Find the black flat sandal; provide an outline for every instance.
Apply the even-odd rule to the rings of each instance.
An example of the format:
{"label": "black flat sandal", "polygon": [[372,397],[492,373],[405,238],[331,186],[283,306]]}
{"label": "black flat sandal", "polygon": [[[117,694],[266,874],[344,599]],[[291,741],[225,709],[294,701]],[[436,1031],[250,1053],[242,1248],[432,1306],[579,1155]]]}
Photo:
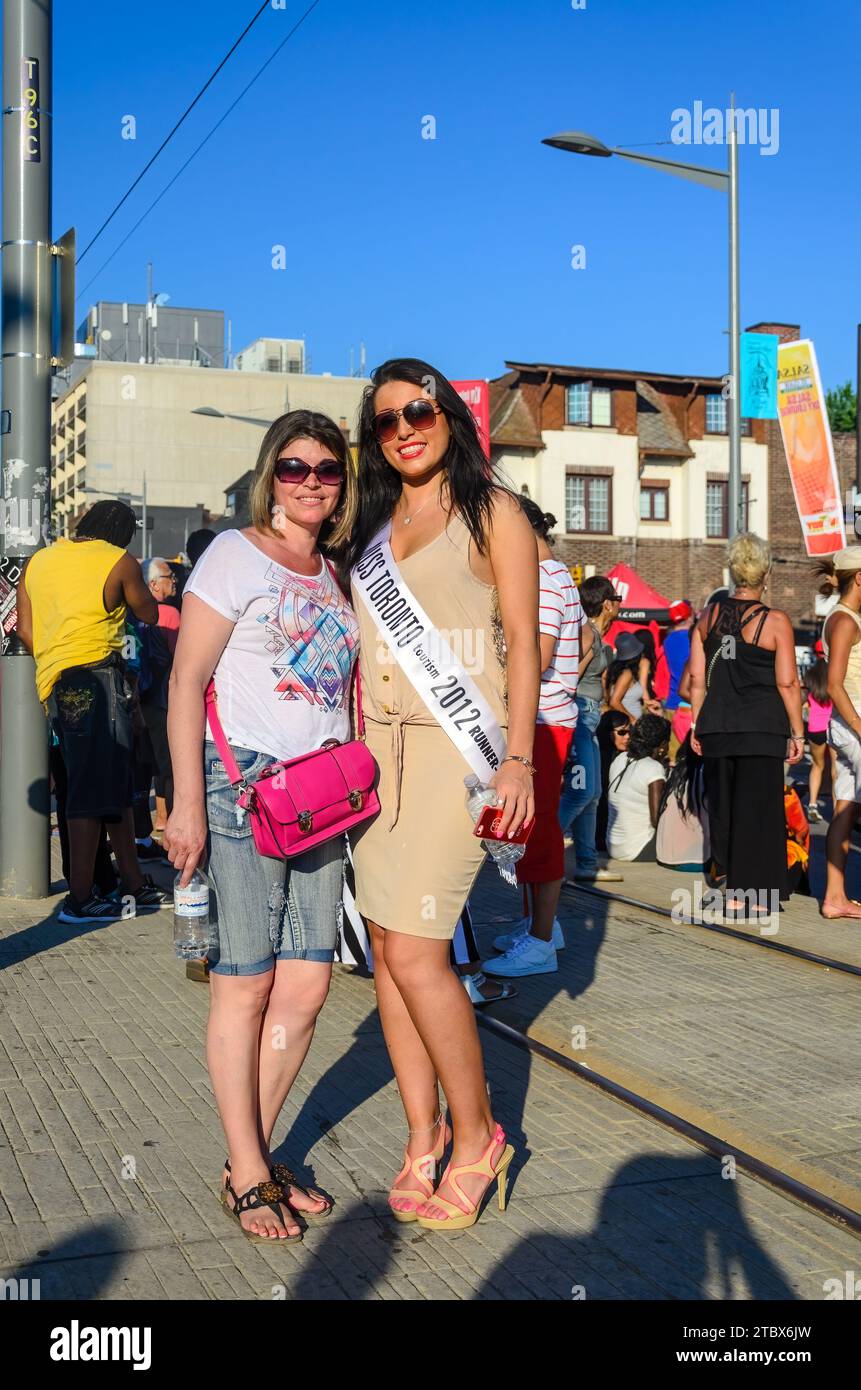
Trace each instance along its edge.
{"label": "black flat sandal", "polygon": [[[299,1218],[313,1221],[325,1218],[331,1214],[334,1204],[321,1193],[317,1193],[299,1183],[296,1177],[286,1164],[278,1162],[270,1166],[270,1173],[274,1182],[282,1188],[282,1199]],[[326,1204],[321,1211],[311,1211],[301,1208],[294,1208],[290,1203],[288,1190],[291,1185],[312,1201],[322,1201]],[[229,1184],[229,1180],[222,1189],[221,1200],[225,1205],[226,1189]],[[224,1163],[224,1170],[230,1175],[231,1170],[229,1158]]]}
{"label": "black flat sandal", "polygon": [[[298,1217],[311,1221],[326,1218],[331,1214],[334,1204],[326,1198],[323,1194],[302,1185],[287,1165],[277,1162],[271,1166],[270,1171],[275,1182],[281,1187],[285,1200]],[[321,1201],[325,1203],[322,1210],[314,1211],[293,1207],[289,1200],[288,1190],[292,1186],[311,1201]]]}
{"label": "black flat sandal", "polygon": [[[304,1239],[301,1230],[296,1234],[283,1237],[274,1237],[262,1236],[248,1230],[241,1223],[241,1213],[249,1211],[253,1211],[267,1207],[272,1211],[281,1227],[287,1229],[279,1205],[283,1198],[282,1190],[279,1184],[273,1181],[264,1181],[252,1187],[242,1194],[238,1196],[228,1180],[222,1192],[222,1203],[226,1212],[238,1222],[245,1238],[252,1243],[275,1245],[300,1242]],[[234,1206],[230,1206],[226,1199],[228,1194],[233,1198]]]}

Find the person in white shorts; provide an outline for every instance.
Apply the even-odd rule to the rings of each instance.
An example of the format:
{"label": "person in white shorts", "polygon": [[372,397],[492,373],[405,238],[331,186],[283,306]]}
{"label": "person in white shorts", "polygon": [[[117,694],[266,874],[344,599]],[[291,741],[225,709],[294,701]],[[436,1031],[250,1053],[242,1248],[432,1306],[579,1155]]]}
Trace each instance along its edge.
{"label": "person in white shorts", "polygon": [[826,841],[827,878],[825,895],[820,908],[823,917],[861,919],[861,903],[846,896],[845,876],[851,830],[861,809],[861,546],[853,546],[838,552],[817,566],[825,579],[824,592],[837,589],[839,601],[826,619],[822,635],[823,647],[828,663],[828,694],[833,704],[828,739],[836,754],[836,773],[833,786],[834,810]]}

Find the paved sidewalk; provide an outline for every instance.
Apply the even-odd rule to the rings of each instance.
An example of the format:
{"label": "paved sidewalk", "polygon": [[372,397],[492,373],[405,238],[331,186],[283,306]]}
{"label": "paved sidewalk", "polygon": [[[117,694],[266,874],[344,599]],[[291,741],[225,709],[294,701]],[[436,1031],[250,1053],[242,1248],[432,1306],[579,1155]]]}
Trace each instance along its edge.
{"label": "paved sidewalk", "polygon": [[[781,944],[855,966],[861,966],[861,922],[846,919],[828,920],[820,916],[818,895],[824,893],[825,871],[825,825],[813,826],[810,875],[813,897],[794,895],[771,923],[767,938]],[[695,879],[700,878],[701,908],[705,921],[714,920],[709,914],[709,901],[704,895],[708,892],[701,875],[671,870],[656,863],[623,863],[614,861],[610,866],[623,876],[623,881],[598,885],[608,892],[639,899],[667,911],[677,908],[679,917],[691,912]],[[848,892],[855,897],[861,896],[861,848],[853,835],[847,875]],[[729,923],[735,931],[753,936],[761,934],[759,924],[740,919]],[[577,865],[570,849],[566,857],[568,872],[573,873]],[[689,897],[673,896],[679,890],[685,890]]]}
{"label": "paved sidewalk", "polygon": [[[474,1230],[443,1236],[395,1223],[386,1209],[385,1189],[399,1166],[403,1120],[376,1014],[372,983],[339,967],[306,1068],[282,1115],[283,1156],[334,1195],[336,1215],[308,1229],[303,1245],[273,1249],[248,1244],[214,1198],[224,1147],[204,1068],[202,1044],[208,987],[187,982],[170,946],[170,913],[79,931],[45,917],[44,907],[5,900],[0,909],[0,1278],[40,1279],[42,1298],[303,1299],[568,1299],[581,1291],[589,1299],[824,1298],[823,1283],[857,1267],[858,1245],[850,1235],[747,1178],[723,1180],[718,1162],[571,1076],[483,1033],[496,1108],[519,1152],[509,1212],[489,1206]],[[684,1036],[671,1003],[689,966],[672,975],[674,953],[664,950],[627,967],[652,989],[652,1029],[626,1035],[651,1060],[650,1035]],[[730,966],[705,943],[699,957],[699,978],[711,995],[729,987]],[[597,975],[602,978],[618,948],[629,954],[631,931],[618,941],[611,923]],[[579,991],[577,1020],[594,987],[594,952]],[[482,883],[477,915],[493,916],[493,901]],[[762,1055],[763,1030],[750,1030],[750,1057]],[[716,1085],[726,1066],[719,1049],[711,1071]],[[809,1046],[799,1024],[796,1057]],[[620,1027],[625,1023],[624,997],[617,994]],[[750,968],[739,960],[736,979]]]}
{"label": "paved sidewalk", "polygon": [[[663,919],[581,892],[564,888],[559,913],[568,944],[558,955],[558,973],[520,979],[518,999],[494,1007],[498,1018],[781,1169],[854,1210],[861,1210],[861,1030],[858,1026],[861,980],[742,941]],[[491,942],[518,909],[518,900],[492,870],[484,869],[482,909],[475,912],[477,937],[487,960],[493,956]],[[625,882],[605,886],[645,898],[648,865],[624,865]]]}

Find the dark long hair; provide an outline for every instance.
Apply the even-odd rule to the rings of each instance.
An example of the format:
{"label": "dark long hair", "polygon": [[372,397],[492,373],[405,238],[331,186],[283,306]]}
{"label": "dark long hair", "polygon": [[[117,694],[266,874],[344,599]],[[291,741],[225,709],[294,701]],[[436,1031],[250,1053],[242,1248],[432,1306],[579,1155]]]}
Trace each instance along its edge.
{"label": "dark long hair", "polygon": [[703,759],[692,749],[690,731],[679,749],[675,763],[665,783],[660,802],[659,814],[661,814],[673,796],[683,816],[701,816],[703,811]]}
{"label": "dark long hair", "polygon": [[657,659],[656,654],[656,648],[654,636],[650,628],[642,627],[635,630],[634,635],[642,642],[644,649],[643,655],[645,655],[649,662],[650,672],[650,678],[654,673]]}
{"label": "dark long hair", "polygon": [[641,652],[627,659],[614,658],[609,667],[607,678],[608,689],[612,692],[614,686],[622,674],[629,670],[636,680],[640,661],[645,653]]}
{"label": "dark long hair", "polygon": [[805,672],[803,678],[804,686],[817,702],[823,705],[829,703],[830,698],[828,694],[828,663],[820,656]]}
{"label": "dark long hair", "polygon": [[446,377],[431,365],[419,359],[397,358],[386,361],[374,370],[361,402],[358,435],[359,448],[358,481],[359,507],[349,552],[348,566],[353,567],[381,527],[391,518],[402,491],[402,480],[397,471],[386,461],[374,430],[376,392],[391,381],[409,382],[432,396],[445,414],[451,436],[449,446],[443,459],[448,505],[462,517],[479,552],[484,553],[491,518],[494,488],[498,485],[494,473],[483,452],[473,418],[467,406]]}

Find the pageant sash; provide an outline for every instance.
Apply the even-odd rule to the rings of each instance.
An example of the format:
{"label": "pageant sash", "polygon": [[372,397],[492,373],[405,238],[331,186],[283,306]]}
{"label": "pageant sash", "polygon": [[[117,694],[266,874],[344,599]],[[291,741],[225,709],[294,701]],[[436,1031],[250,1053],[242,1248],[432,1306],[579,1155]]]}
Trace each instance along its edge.
{"label": "pageant sash", "polygon": [[445,638],[438,632],[406,584],[393,557],[389,541],[391,529],[388,523],[375,537],[352,572],[352,583],[392,654],[432,715],[482,782],[488,782],[505,756],[505,738],[488,702],[458,660]]}

